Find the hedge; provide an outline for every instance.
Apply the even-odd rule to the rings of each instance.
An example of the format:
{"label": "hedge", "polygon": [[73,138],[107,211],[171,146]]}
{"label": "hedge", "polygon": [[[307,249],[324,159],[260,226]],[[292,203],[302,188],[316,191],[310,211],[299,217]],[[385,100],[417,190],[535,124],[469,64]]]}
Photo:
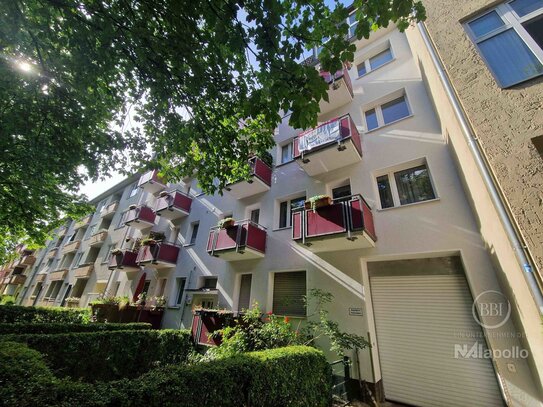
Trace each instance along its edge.
{"label": "hedge", "polygon": [[117,330],[144,330],[151,329],[151,324],[147,323],[92,323],[88,324],[70,323],[0,323],[0,335],[15,334],[54,334],[78,332],[116,331]]}
{"label": "hedge", "polygon": [[186,361],[192,346],[189,331],[185,330],[133,330],[131,331],[111,331],[32,335],[6,335],[0,336],[0,341],[13,341],[25,343],[30,348],[38,351],[43,355],[46,362],[56,376],[65,377],[91,382],[98,381],[107,381],[124,378],[131,378],[139,376],[154,367],[174,363],[182,363]]}
{"label": "hedge", "polygon": [[12,305],[2,305],[0,308],[0,323],[87,323],[90,321],[91,313],[90,309],[67,308],[45,307],[31,307]]}
{"label": "hedge", "polygon": [[[0,400],[13,401],[13,405],[20,407],[40,405],[47,406],[114,407],[139,407],[143,405],[150,407],[187,407],[191,406],[236,407],[240,406],[265,407],[325,407],[331,405],[331,370],[322,352],[312,348],[298,346],[244,354],[227,359],[187,366],[170,366],[156,369],[135,379],[93,384],[75,382],[53,378],[44,371],[41,355],[35,354],[35,363],[40,367],[38,379],[32,385],[14,375],[0,373]],[[10,352],[19,352],[18,357],[28,358],[29,350],[22,344],[8,346]],[[0,366],[5,362],[5,352],[0,352]],[[13,356],[9,361],[17,363]]]}

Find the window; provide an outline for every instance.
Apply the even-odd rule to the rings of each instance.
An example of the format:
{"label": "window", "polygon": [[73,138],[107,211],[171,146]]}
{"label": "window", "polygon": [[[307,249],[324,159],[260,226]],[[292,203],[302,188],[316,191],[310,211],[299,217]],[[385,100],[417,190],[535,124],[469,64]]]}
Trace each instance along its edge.
{"label": "window", "polygon": [[281,164],[289,162],[293,160],[293,144],[294,143],[290,142],[288,144],[281,146],[281,158],[280,160]]}
{"label": "window", "polygon": [[255,209],[250,212],[250,220],[255,223],[257,224],[259,223],[260,209]]}
{"label": "window", "polygon": [[348,185],[342,186],[332,189],[332,198],[337,201],[343,201],[347,200],[352,196],[350,184]]}
{"label": "window", "polygon": [[131,188],[128,199],[134,196],[138,193],[139,188],[138,187],[138,183],[134,183],[131,187]]}
{"label": "window", "polygon": [[218,278],[216,277],[205,277],[203,283],[203,288],[210,289],[216,289],[217,285]]}
{"label": "window", "polygon": [[73,269],[74,268],[77,268],[79,266],[81,258],[83,254],[82,252],[78,253],[77,253],[72,264]]}
{"label": "window", "polygon": [[382,209],[431,200],[436,198],[429,172],[426,163],[397,171],[392,171],[377,177],[376,179],[379,196]]}
{"label": "window", "polygon": [[97,228],[97,224],[96,224],[89,226],[89,230],[87,236],[87,237],[91,237],[95,232]]}
{"label": "window", "polygon": [[68,240],[68,242],[73,242],[75,240],[76,236],[76,232],[74,232],[70,237]]}
{"label": "window", "polygon": [[167,279],[163,278],[164,279],[159,279],[158,282],[157,287],[155,291],[155,295],[156,297],[160,297],[164,295]]}
{"label": "window", "polygon": [[393,123],[411,115],[406,96],[402,95],[401,97],[392,100],[381,105],[366,111],[365,114],[367,132],[385,125]]}
{"label": "window", "polygon": [[273,297],[273,313],[280,315],[299,316],[306,316],[306,311],[304,301],[304,297],[306,294],[306,271],[298,271],[296,272],[280,272],[274,274]]}
{"label": "window", "polygon": [[355,37],[356,33],[356,28],[358,24],[358,22],[356,19],[356,11],[351,14],[350,14],[348,18],[349,32],[348,37],[350,38]]}
{"label": "window", "polygon": [[467,30],[489,68],[501,87],[508,87],[543,74],[543,0],[514,0],[498,6],[494,9],[470,21],[466,25]]}
{"label": "window", "polygon": [[303,207],[305,202],[306,198],[305,196],[297,198],[280,202],[279,228],[291,227],[291,214],[293,210]]}
{"label": "window", "polygon": [[177,289],[176,300],[175,305],[182,305],[182,301],[185,288],[186,280],[185,278],[177,278],[176,281],[176,291]]}
{"label": "window", "polygon": [[110,261],[112,251],[115,249],[116,244],[114,243],[108,246],[106,254],[104,257],[103,262],[105,263]]}
{"label": "window", "polygon": [[105,199],[101,201],[100,201],[96,208],[96,212],[100,213],[104,208],[105,207],[106,199]]}
{"label": "window", "polygon": [[144,284],[143,288],[141,292],[146,294],[147,295],[148,293],[151,281],[150,280],[146,280]]}
{"label": "window", "polygon": [[394,59],[389,45],[386,49],[369,58],[365,60],[361,63],[357,65],[358,75],[360,77],[366,75],[366,74],[375,70],[386,64]]}
{"label": "window", "polygon": [[240,288],[238,300],[238,311],[246,310],[250,308],[251,304],[250,303],[251,288],[252,280],[252,274],[242,274],[240,280]]}
{"label": "window", "polygon": [[199,222],[195,222],[192,224],[191,233],[190,244],[193,245],[196,243],[197,236],[199,228]]}

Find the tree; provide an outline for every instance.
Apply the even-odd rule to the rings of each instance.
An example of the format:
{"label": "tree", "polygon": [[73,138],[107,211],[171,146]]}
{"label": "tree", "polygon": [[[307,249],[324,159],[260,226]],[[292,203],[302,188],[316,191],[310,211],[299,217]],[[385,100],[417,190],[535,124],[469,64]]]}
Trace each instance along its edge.
{"label": "tree", "polygon": [[[324,0],[190,0],[13,0],[0,3],[0,128],[2,155],[0,159],[0,232],[43,240],[43,232],[62,214],[70,214],[80,206],[80,198],[75,193],[83,178],[105,176],[112,170],[132,171],[145,165],[159,167],[170,181],[195,172],[205,192],[221,191],[229,179],[248,176],[247,158],[250,154],[262,153],[271,147],[273,130],[279,124],[281,111],[291,111],[290,124],[297,128],[307,128],[316,124],[319,100],[326,97],[327,86],[312,66],[300,63],[309,49],[324,46],[319,58],[324,70],[334,71],[353,59],[355,47],[347,38],[349,10],[337,1],[330,6]],[[395,21],[400,30],[424,17],[424,9],[418,0],[356,0],[357,38],[368,37],[371,31]],[[37,208],[42,201],[43,211]]]}

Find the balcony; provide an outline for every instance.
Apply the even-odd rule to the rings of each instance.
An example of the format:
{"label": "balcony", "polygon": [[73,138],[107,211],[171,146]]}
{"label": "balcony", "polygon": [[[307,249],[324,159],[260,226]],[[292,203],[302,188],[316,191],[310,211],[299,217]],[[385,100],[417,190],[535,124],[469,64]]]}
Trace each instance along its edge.
{"label": "balcony", "polygon": [[142,205],[144,206],[132,207],[126,212],[124,220],[125,225],[133,227],[137,229],[144,229],[152,227],[155,223],[156,215],[152,208]]}
{"label": "balcony", "polygon": [[37,283],[42,282],[45,280],[47,274],[45,273],[39,273],[41,274],[37,274],[35,278],[35,282]]}
{"label": "balcony", "polygon": [[323,124],[315,128],[304,132],[294,139],[294,158],[309,176],[316,176],[360,162],[362,157],[361,139],[358,130],[349,115],[345,115],[334,119]]}
{"label": "balcony", "polygon": [[68,273],[68,269],[60,269],[50,273],[49,277],[49,281],[57,281],[64,280],[66,276]]}
{"label": "balcony", "polygon": [[138,252],[136,263],[141,266],[149,265],[158,269],[175,267],[176,265],[180,248],[172,244],[162,242],[158,242],[151,245],[142,245]]}
{"label": "balcony", "polygon": [[9,280],[7,284],[16,285],[23,285],[26,280],[27,276],[22,274],[18,274],[16,275],[11,275],[13,276],[9,277]]}
{"label": "balcony", "polygon": [[79,240],[75,241],[73,241],[66,244],[62,249],[62,253],[63,255],[74,252],[78,250],[81,244],[81,241]]}
{"label": "balcony", "polygon": [[314,209],[316,210],[302,208],[292,212],[292,238],[299,243],[304,245],[314,252],[327,252],[374,247],[377,240],[374,227],[373,217],[370,207],[360,195],[353,195],[341,201],[336,200],[330,205]]}
{"label": "balcony", "polygon": [[56,256],[58,253],[58,248],[53,248],[47,253],[46,258],[49,259],[56,257]]}
{"label": "balcony", "polygon": [[102,230],[94,234],[89,238],[89,243],[88,241],[89,246],[101,246],[106,239],[108,235],[108,231],[106,230]]}
{"label": "balcony", "polygon": [[226,191],[237,199],[241,199],[256,195],[270,190],[271,186],[272,169],[258,157],[252,157],[249,161],[249,165],[251,169],[250,177],[246,180],[241,180],[227,185]]}
{"label": "balcony", "polygon": [[23,255],[16,264],[17,267],[29,267],[33,265],[36,261],[36,256],[35,256],[32,254],[25,254],[27,255]]}
{"label": "balcony", "polygon": [[74,227],[75,230],[79,229],[86,226],[91,222],[92,216],[93,215],[88,215],[82,219],[75,224]]}
{"label": "balcony", "polygon": [[321,71],[319,74],[326,82],[329,86],[328,91],[328,103],[324,99],[319,102],[320,115],[324,115],[349,103],[353,100],[354,95],[351,80],[347,68],[338,71],[333,75],[329,72]]}
{"label": "balcony", "polygon": [[74,278],[79,279],[88,279],[91,275],[94,270],[94,264],[92,263],[88,263],[86,264],[82,264],[78,266],[75,270],[74,274]]}
{"label": "balcony", "polygon": [[108,267],[110,270],[119,269],[126,272],[138,271],[141,269],[136,262],[138,252],[126,250],[117,254],[112,253],[110,258]]}
{"label": "balcony", "polygon": [[164,192],[160,194],[155,207],[155,212],[157,216],[173,221],[187,216],[190,212],[192,202],[192,198],[188,195],[182,192],[175,190],[176,191]]}
{"label": "balcony", "polygon": [[146,192],[154,194],[162,190],[166,187],[166,183],[158,176],[158,170],[153,170],[146,173],[141,176],[138,183],[138,187],[142,188]]}
{"label": "balcony", "polygon": [[208,239],[207,250],[210,255],[221,258],[227,261],[232,261],[252,259],[257,259],[265,256],[266,242],[266,238],[267,234],[265,228],[249,220],[237,222],[232,226],[227,228],[221,228],[217,227],[211,228]]}
{"label": "balcony", "polygon": [[67,228],[65,227],[61,227],[63,228],[60,228],[57,234],[59,239],[63,238],[65,236],[67,232]]}
{"label": "balcony", "polygon": [[101,213],[100,211],[100,216],[105,219],[112,218],[117,210],[119,205],[119,201],[115,201],[102,208]]}

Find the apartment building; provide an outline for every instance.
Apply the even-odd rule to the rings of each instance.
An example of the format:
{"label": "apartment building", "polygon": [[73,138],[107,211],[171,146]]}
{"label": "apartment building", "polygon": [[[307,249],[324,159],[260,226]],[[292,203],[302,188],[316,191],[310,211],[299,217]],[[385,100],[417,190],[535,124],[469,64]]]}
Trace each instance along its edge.
{"label": "apartment building", "polygon": [[10,262],[5,264],[0,267],[0,294],[15,296],[18,295],[35,263],[37,259],[35,251],[28,248],[22,245],[21,245],[16,248],[16,258]]}
{"label": "apartment building", "polygon": [[[25,304],[66,306],[71,302],[83,307],[100,295],[136,297],[144,291],[150,297],[167,297],[162,326],[194,328],[199,342],[210,328],[193,312],[200,308],[239,311],[257,301],[262,310],[289,316],[293,324],[303,324],[313,311],[304,308],[302,297],[316,287],[334,295],[329,314],[343,330],[367,337],[372,348],[350,352],[352,377],[363,379],[375,398],[422,406],[451,406],[542,405],[537,344],[542,342],[532,326],[537,309],[495,208],[478,171],[471,161],[454,115],[445,113],[452,105],[445,95],[419,26],[401,33],[392,25],[357,43],[354,65],[335,73],[321,73],[329,85],[329,102],[322,102],[317,129],[292,129],[288,124],[288,114],[276,131],[273,166],[258,157],[251,158],[252,178],[232,182],[223,194],[203,195],[195,178],[187,178],[175,185],[163,183],[156,170],[130,178],[93,200],[96,213],[63,229],[44,251],[42,263],[34,267],[19,298]],[[473,302],[491,293],[491,303],[500,309],[512,309],[510,318],[483,312]],[[509,354],[512,349],[530,350],[525,358]]]}

